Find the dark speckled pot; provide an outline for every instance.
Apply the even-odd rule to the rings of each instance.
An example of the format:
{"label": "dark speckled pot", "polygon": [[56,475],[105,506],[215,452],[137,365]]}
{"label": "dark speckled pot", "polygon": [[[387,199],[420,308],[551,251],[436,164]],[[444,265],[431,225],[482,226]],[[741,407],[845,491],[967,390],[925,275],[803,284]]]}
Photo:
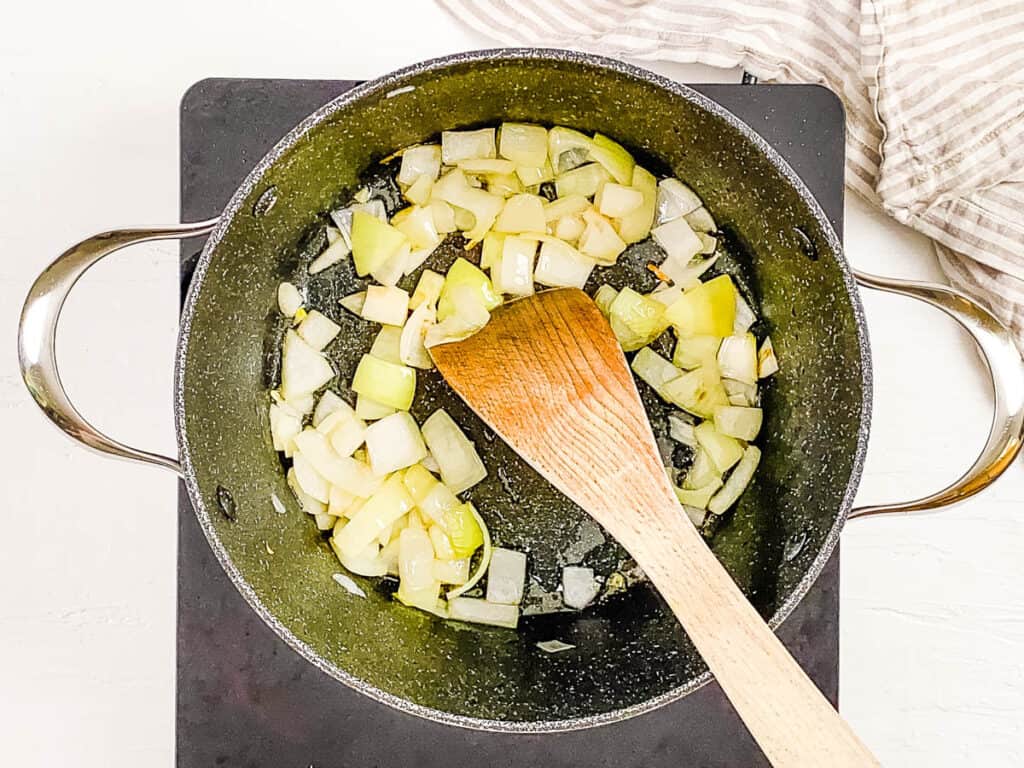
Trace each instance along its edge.
{"label": "dark speckled pot", "polygon": [[[270,440],[266,414],[275,347],[282,331],[274,310],[276,285],[283,279],[302,279],[314,301],[343,325],[342,337],[329,348],[344,393],[354,363],[371,336],[332,301],[357,289],[359,282],[342,268],[306,277],[302,248],[328,208],[354,192],[361,173],[397,148],[430,138],[443,129],[521,119],[609,133],[631,148],[648,164],[686,179],[700,193],[728,237],[730,267],[757,300],[783,366],[765,391],[764,459],[755,483],[713,541],[715,550],[764,616],[777,627],[801,599],[827,560],[853,498],[862,466],[870,408],[870,364],[859,299],[834,231],[800,180],[763,140],[721,107],[683,86],[620,62],[562,51],[503,50],[460,55],[415,66],[356,88],[309,116],[258,164],[228,205],[199,262],[185,306],[176,380],[176,409],[180,452],[193,505],[214,551],[247,601],[286,642],[327,674],[373,697],[418,715],[469,727],[536,732],[585,727],[638,714],[689,693],[710,679],[705,666],[658,597],[643,585],[584,613],[527,619],[518,633],[443,622],[397,604],[371,580],[362,580],[368,599],[354,598],[331,581],[339,563],[292,498]],[[530,549],[532,574],[548,587],[581,539],[602,540],[584,514],[533,474],[432,376],[422,376],[418,418],[441,403],[466,425],[491,466],[491,475],[471,493],[502,545]],[[610,280],[645,280],[643,253],[625,259]],[[610,541],[589,551],[586,562],[613,566],[623,553]],[[537,649],[535,642],[554,638],[574,643],[577,650],[553,656]],[[276,514],[269,500],[274,493],[290,507],[286,515]],[[651,414],[656,430],[661,416],[652,402]]]}

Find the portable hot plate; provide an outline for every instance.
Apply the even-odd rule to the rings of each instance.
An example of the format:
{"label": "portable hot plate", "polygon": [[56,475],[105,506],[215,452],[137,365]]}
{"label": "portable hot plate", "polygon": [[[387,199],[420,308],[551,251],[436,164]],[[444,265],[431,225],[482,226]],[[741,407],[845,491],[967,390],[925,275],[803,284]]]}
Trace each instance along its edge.
{"label": "portable hot plate", "polygon": [[[768,765],[715,683],[650,713],[586,731],[529,735],[470,731],[417,718],[367,698],[319,671],[286,646],[252,611],[222,571],[204,539],[182,483],[179,488],[176,765],[180,768],[307,768],[428,768],[457,765],[560,768],[572,766],[743,768]],[[309,113],[357,84],[352,81],[209,79],[199,82],[185,94],[181,107],[181,221],[197,221],[217,215],[250,169],[288,130]],[[833,94],[817,86],[699,85],[693,87],[749,123],[791,164],[816,197],[841,235],[843,212],[843,115]],[[838,548],[814,587],[778,631],[781,638],[833,704],[838,697]],[[181,275],[183,297],[202,243],[193,239],[182,244]]]}

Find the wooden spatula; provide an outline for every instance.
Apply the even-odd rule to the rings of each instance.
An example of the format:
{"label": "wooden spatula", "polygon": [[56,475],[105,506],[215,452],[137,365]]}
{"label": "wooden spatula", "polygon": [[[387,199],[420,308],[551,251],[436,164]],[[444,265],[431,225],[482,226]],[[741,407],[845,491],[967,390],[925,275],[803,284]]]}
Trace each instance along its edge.
{"label": "wooden spatula", "polygon": [[430,351],[442,375],[475,412],[544,477],[596,519],[633,556],[673,610],[764,753],[776,768],[857,768],[879,764],[784,648],[717,560],[683,512],[666,477],[648,420],[623,354],[605,318],[586,294],[576,289],[556,289],[502,305],[482,330],[464,341],[433,347]]}

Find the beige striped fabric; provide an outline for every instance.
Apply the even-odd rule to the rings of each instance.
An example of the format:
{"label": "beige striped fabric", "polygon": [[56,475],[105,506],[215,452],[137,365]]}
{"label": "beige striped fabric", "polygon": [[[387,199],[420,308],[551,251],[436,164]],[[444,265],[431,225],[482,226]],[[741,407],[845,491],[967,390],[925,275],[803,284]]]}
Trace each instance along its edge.
{"label": "beige striped fabric", "polygon": [[1024,349],[1024,0],[718,0],[709,3],[678,0],[439,0],[455,17],[503,44],[565,47],[642,60],[662,60],[742,68],[765,81],[825,84],[842,97],[848,114],[847,186],[935,242],[940,263],[951,282],[986,302],[1014,331]]}

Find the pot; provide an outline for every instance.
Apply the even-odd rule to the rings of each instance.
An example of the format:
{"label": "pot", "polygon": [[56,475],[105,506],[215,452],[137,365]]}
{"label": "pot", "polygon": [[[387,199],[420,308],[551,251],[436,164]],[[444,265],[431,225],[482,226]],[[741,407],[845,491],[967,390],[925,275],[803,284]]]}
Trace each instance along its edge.
{"label": "pot", "polygon": [[[42,409],[67,434],[99,452],[167,467],[183,476],[200,525],[226,572],[253,609],[292,648],[335,679],[404,711],[452,724],[493,730],[541,732],[586,727],[633,716],[686,695],[711,679],[703,662],[657,594],[643,583],[582,613],[557,613],[525,619],[517,632],[448,623],[398,604],[378,582],[359,579],[368,597],[357,600],[333,583],[338,561],[289,493],[281,463],[271,444],[266,414],[284,324],[275,310],[276,287],[284,279],[302,279],[312,304],[331,313],[344,330],[329,350],[343,390],[374,329],[345,315],[336,299],[359,289],[360,281],[342,266],[311,277],[303,267],[328,211],[359,187],[361,174],[397,148],[429,139],[445,129],[517,120],[566,125],[612,135],[634,151],[646,167],[683,178],[697,190],[720,224],[729,257],[723,263],[758,306],[783,366],[764,389],[763,460],[754,483],[710,545],[772,628],[783,623],[825,565],[847,517],[942,508],[989,486],[1018,454],[1024,425],[1024,366],[1005,326],[973,300],[944,286],[890,280],[851,271],[832,226],[799,178],[756,133],[718,105],[684,86],[618,61],[562,51],[511,49],[461,54],[420,64],[359,86],[311,114],[260,161],[216,220],[165,228],[110,231],[73,246],[40,275],[26,300],[18,339],[23,378]],[[867,443],[871,404],[871,358],[856,282],[927,301],[957,319],[978,343],[992,376],[995,399],[992,431],[976,463],[954,484],[921,500],[852,510]],[[101,434],[77,412],[60,385],[54,350],[55,329],[64,299],[82,273],[102,257],[133,243],[209,234],[185,302],[176,356],[175,407],[179,455],[175,459],[132,448]],[[447,408],[486,455],[491,474],[472,494],[499,544],[530,551],[532,574],[549,586],[574,548],[608,569],[627,566],[629,557],[578,508],[550,487],[481,424],[435,375],[422,375],[419,402]],[[650,280],[642,247],[599,278],[617,285]],[[548,656],[535,643],[555,637],[573,639],[574,653]],[[663,428],[662,406],[652,398],[646,402],[655,430]],[[451,242],[437,256],[443,263],[463,250]],[[288,505],[286,516],[274,512],[272,494]]]}

